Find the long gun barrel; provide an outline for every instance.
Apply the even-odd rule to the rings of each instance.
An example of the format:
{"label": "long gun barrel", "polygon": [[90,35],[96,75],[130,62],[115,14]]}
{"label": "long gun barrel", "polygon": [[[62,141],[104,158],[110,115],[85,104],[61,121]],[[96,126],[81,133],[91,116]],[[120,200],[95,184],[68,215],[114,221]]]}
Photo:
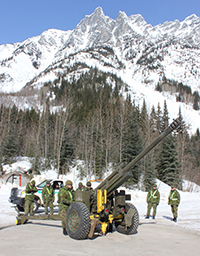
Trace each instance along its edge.
{"label": "long gun barrel", "polygon": [[108,176],[95,190],[95,195],[98,189],[100,189],[104,190],[105,188],[107,191],[107,196],[109,197],[113,192],[115,190],[120,187],[120,186],[132,176],[131,173],[128,172],[132,167],[146,155],[158,144],[167,136],[181,124],[181,122],[179,118],[177,118],[166,128],[162,134],[157,138],[146,148],[127,165],[124,168],[115,170],[115,171]]}

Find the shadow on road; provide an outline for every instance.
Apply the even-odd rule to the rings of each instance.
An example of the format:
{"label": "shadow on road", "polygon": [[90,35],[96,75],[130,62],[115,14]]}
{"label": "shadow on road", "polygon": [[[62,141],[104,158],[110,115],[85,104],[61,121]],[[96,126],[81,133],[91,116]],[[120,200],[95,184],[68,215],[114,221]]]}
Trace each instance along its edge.
{"label": "shadow on road", "polygon": [[10,224],[12,225],[8,225],[6,226],[0,227],[0,231],[1,230],[14,226],[17,226],[14,224]]}
{"label": "shadow on road", "polygon": [[54,224],[42,223],[29,221],[25,224],[27,225],[28,224],[38,225],[41,226],[45,226],[54,227],[61,228],[61,224],[59,225]]}
{"label": "shadow on road", "polygon": [[173,220],[173,218],[168,216],[164,216],[162,217],[169,220]]}
{"label": "shadow on road", "polygon": [[140,226],[148,224],[149,225],[150,223],[150,225],[154,224],[155,226],[156,222],[148,221],[150,222],[140,222],[139,225]]}

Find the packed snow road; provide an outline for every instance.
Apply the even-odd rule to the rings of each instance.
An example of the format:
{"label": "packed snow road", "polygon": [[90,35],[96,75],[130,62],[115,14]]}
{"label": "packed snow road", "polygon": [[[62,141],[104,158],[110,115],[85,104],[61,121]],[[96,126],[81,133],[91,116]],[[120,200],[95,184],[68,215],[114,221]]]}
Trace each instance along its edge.
{"label": "packed snow road", "polygon": [[7,227],[0,230],[0,256],[8,256],[35,255],[39,256],[48,255],[54,255],[58,256],[63,255],[83,255],[100,256],[104,255],[109,256],[124,256],[129,255],[152,256],[171,256],[169,255],[178,256],[199,255],[200,247],[200,232],[183,229],[175,225],[170,225],[170,226],[159,224],[159,221],[153,220],[141,220],[138,230],[138,233],[131,236],[123,235],[115,231],[104,236],[100,236],[96,232],[92,240],[75,240],[63,235],[60,221],[41,221],[31,220],[27,224]]}

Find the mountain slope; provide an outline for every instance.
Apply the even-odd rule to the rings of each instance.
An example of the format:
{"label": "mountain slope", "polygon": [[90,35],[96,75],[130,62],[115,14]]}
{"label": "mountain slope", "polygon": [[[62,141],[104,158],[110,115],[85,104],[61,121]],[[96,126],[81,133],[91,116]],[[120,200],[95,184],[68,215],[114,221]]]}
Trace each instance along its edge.
{"label": "mountain slope", "polygon": [[104,14],[103,11],[99,6],[92,14],[86,16],[77,26],[74,30],[70,31],[49,30],[44,32],[39,36],[28,39],[21,43],[17,43],[13,45],[0,45],[0,91],[6,93],[17,92],[33,88],[37,90],[42,88],[44,83],[53,82],[56,78],[58,84],[63,74],[68,79],[74,77],[78,77],[92,67],[97,67],[100,71],[113,73],[122,79],[129,87],[129,91],[140,105],[144,97],[150,109],[153,104],[157,107],[158,101],[163,106],[164,100],[167,99],[167,104],[171,118],[177,117],[179,106],[181,106],[183,117],[192,127],[193,133],[200,125],[200,115],[199,111],[194,111],[191,104],[180,103],[176,102],[176,96],[165,92],[161,93],[154,91],[157,84],[165,78],[179,82],[190,87],[192,92],[197,91],[200,95],[200,18],[195,15],[191,15],[181,22],[177,20],[158,25],[154,27],[147,23],[141,15],[131,15],[129,18],[125,13],[120,11],[115,21]]}

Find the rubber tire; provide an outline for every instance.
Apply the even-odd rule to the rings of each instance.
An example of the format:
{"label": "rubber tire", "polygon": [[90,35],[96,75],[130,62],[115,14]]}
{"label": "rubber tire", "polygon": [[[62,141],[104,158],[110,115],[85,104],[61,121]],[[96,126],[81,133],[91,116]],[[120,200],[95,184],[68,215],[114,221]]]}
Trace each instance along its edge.
{"label": "rubber tire", "polygon": [[24,206],[17,205],[17,207],[20,212],[24,212]]}
{"label": "rubber tire", "polygon": [[129,235],[133,234],[137,232],[137,229],[139,225],[139,216],[138,212],[136,208],[133,204],[129,203],[127,203],[126,202],[125,207],[126,212],[131,208],[135,210],[135,213],[132,219],[132,225],[126,229],[126,227],[125,226],[121,226],[119,222],[115,222],[115,226],[118,232],[124,234]]}
{"label": "rubber tire", "polygon": [[86,239],[88,236],[90,229],[91,222],[90,221],[90,215],[89,211],[87,207],[84,203],[79,202],[75,202],[71,204],[70,205],[66,214],[66,229],[68,234],[71,238],[79,240]]}

